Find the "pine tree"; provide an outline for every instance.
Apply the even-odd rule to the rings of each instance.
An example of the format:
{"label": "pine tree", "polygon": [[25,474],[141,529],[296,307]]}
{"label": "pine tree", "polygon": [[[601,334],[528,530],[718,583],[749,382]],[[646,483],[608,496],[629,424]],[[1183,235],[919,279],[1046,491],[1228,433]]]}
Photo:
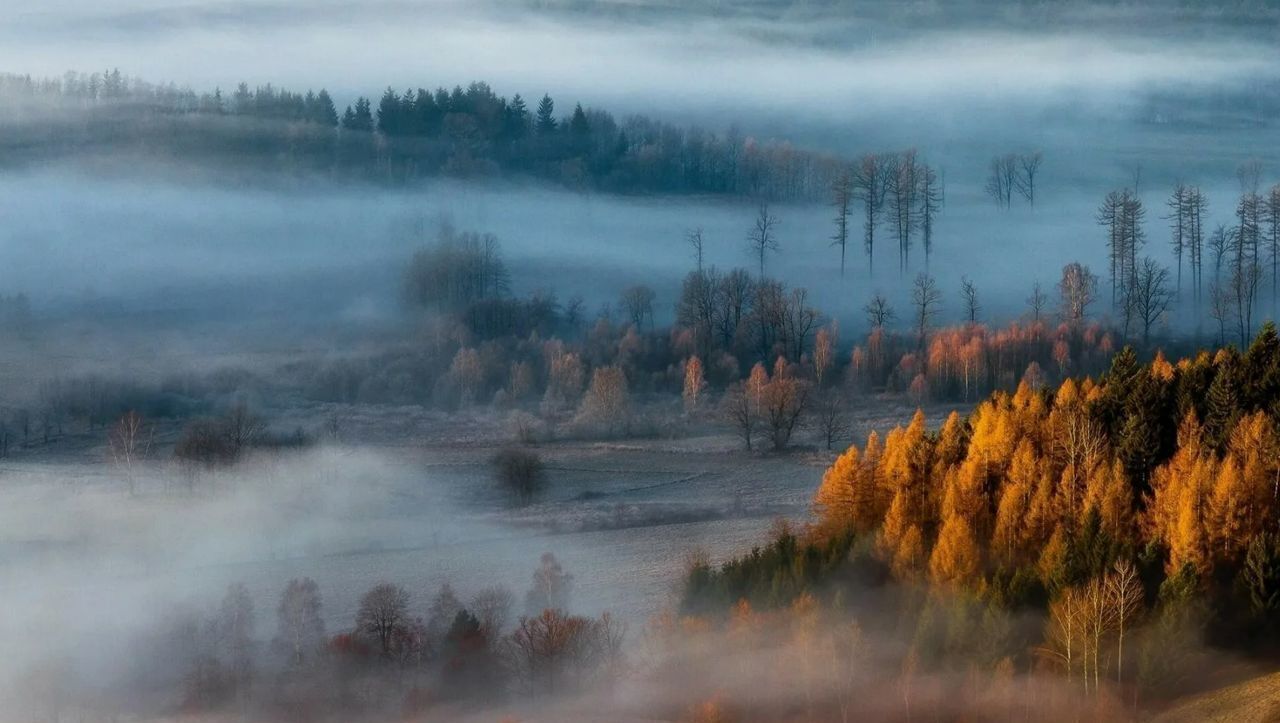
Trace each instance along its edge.
{"label": "pine tree", "polygon": [[507,107],[504,122],[504,134],[509,140],[518,141],[526,136],[529,125],[529,112],[521,95],[516,94]]}
{"label": "pine tree", "polygon": [[1242,359],[1242,378],[1244,382],[1241,392],[1241,403],[1244,409],[1257,409],[1274,402],[1280,395],[1280,338],[1273,322],[1268,320],[1262,327]]}
{"label": "pine tree", "polygon": [[591,130],[589,122],[581,104],[577,104],[570,119],[568,128],[574,154],[585,155],[591,150]]}
{"label": "pine tree", "polygon": [[1238,355],[1227,353],[1215,364],[1216,372],[1208,390],[1207,415],[1204,435],[1214,449],[1223,449],[1241,413],[1240,392],[1236,374]]}
{"label": "pine tree", "polygon": [[338,124],[338,118],[334,104],[326,89],[321,89],[316,98],[315,109],[311,117],[312,121],[321,125],[328,127],[336,127]]}
{"label": "pine tree", "polygon": [[549,95],[544,95],[539,104],[536,112],[535,129],[538,134],[542,136],[548,136],[555,132],[557,127],[557,122],[554,116],[554,102]]}

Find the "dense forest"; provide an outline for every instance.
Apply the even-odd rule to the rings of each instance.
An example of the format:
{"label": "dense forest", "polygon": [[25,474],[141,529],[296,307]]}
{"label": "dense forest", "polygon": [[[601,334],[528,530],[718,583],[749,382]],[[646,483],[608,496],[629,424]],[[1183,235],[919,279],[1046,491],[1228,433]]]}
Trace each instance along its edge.
{"label": "dense forest", "polygon": [[[1230,347],[1170,363],[1161,354],[1145,365],[1126,347],[1100,378],[1069,378],[1056,388],[1023,382],[1014,394],[996,392],[966,418],[954,413],[934,432],[919,413],[908,424],[851,447],[828,469],[814,499],[816,520],[803,530],[781,528],[769,545],[719,568],[695,561],[687,579],[683,611],[729,627],[749,610],[825,608],[839,620],[817,636],[839,638],[861,596],[886,594],[899,602],[893,614],[878,610],[871,619],[899,630],[910,645],[892,655],[905,678],[929,670],[997,677],[1057,671],[1078,693],[1112,703],[1160,699],[1187,684],[1215,650],[1271,659],[1277,654],[1276,590],[1280,583],[1280,547],[1272,530],[1279,513],[1276,418],[1280,410],[1280,338],[1268,323],[1243,355]],[[971,696],[985,687],[959,686],[961,696]]]}

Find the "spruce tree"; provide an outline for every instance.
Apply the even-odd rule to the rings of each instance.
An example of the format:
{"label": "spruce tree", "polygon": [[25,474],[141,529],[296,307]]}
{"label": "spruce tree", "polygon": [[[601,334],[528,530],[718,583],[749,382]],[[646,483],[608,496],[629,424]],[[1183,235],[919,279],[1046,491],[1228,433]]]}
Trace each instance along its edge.
{"label": "spruce tree", "polygon": [[313,122],[329,127],[335,127],[338,123],[338,118],[334,104],[326,89],[321,89],[316,97],[314,110],[312,117]]}
{"label": "spruce tree", "polygon": [[1241,413],[1239,385],[1236,378],[1237,356],[1232,355],[1220,362],[1215,377],[1209,387],[1206,419],[1205,420],[1205,435],[1210,445],[1219,451],[1224,448],[1232,430]]}
{"label": "spruce tree", "polygon": [[544,95],[539,104],[536,113],[535,128],[538,134],[543,136],[552,134],[556,129],[557,125],[554,115],[554,102],[549,95]]}
{"label": "spruce tree", "polygon": [[581,104],[577,104],[569,122],[569,131],[575,154],[584,155],[590,150],[590,125]]}
{"label": "spruce tree", "polygon": [[1241,391],[1241,408],[1251,411],[1267,406],[1280,395],[1280,340],[1273,322],[1267,321],[1257,335],[1243,358],[1243,387]]}
{"label": "spruce tree", "polygon": [[504,133],[509,140],[518,140],[524,137],[527,133],[529,121],[529,112],[521,95],[516,94],[512,99],[506,109],[504,128]]}

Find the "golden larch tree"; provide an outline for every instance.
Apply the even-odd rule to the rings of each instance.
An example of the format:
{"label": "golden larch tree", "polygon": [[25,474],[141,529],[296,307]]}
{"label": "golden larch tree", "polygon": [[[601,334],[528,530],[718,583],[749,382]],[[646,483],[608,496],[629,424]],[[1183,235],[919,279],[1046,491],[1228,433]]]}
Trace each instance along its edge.
{"label": "golden larch tree", "polygon": [[943,523],[939,537],[929,561],[930,578],[935,584],[945,587],[961,588],[966,586],[978,578],[981,571],[981,554],[973,533],[967,522],[961,516],[947,518]]}

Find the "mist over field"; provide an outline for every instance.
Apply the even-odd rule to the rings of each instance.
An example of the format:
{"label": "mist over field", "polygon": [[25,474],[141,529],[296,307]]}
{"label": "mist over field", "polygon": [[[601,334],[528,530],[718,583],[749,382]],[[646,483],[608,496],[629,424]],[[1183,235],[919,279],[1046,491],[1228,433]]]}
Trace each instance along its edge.
{"label": "mist over field", "polygon": [[289,0],[51,0],[8,8],[0,27],[0,611],[0,720],[558,720],[771,721],[960,719],[1146,720],[1229,699],[1241,720],[1280,711],[1278,626],[1280,345],[1271,323],[1280,310],[1280,8],[1274,3],[847,2],[843,0],[380,0],[359,4]]}

